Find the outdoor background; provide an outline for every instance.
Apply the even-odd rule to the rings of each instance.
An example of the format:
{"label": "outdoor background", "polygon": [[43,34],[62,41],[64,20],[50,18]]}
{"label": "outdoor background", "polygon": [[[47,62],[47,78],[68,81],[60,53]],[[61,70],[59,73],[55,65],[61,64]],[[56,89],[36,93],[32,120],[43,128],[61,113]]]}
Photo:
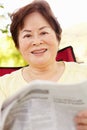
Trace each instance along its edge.
{"label": "outdoor background", "polygon": [[[61,43],[60,44],[60,48],[58,49],[61,49],[65,47],[70,45],[73,47],[77,62],[87,62],[87,24],[87,9],[86,5],[87,0],[47,0],[52,8],[55,15],[60,23],[61,26],[63,30]],[[10,22],[11,24],[10,18],[10,14],[17,9],[22,6],[27,4],[31,2],[33,0],[14,0],[16,1],[8,0],[0,0],[0,67],[5,67],[24,66],[27,64],[23,59],[21,55],[17,49],[15,48],[14,43],[12,40],[9,30]]]}

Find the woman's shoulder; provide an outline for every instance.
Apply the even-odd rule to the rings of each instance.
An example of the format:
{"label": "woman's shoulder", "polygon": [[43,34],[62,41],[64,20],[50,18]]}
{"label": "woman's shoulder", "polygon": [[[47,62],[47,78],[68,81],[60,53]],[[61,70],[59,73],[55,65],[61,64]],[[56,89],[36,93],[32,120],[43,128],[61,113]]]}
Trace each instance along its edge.
{"label": "woman's shoulder", "polygon": [[[11,74],[5,74],[5,75],[0,77],[0,90],[4,90],[2,91],[7,93],[5,94],[10,93],[10,92],[10,90],[12,94],[15,88],[15,91],[17,89],[21,87],[21,86],[26,84],[25,80],[23,80],[22,73],[22,68],[20,69],[15,71],[10,73]],[[7,92],[8,90],[9,92]]]}
{"label": "woman's shoulder", "polygon": [[81,82],[87,80],[87,64],[83,63],[71,62],[64,62],[65,64],[65,70],[60,80],[61,83],[76,83]]}
{"label": "woman's shoulder", "polygon": [[67,74],[72,74],[80,76],[82,75],[87,77],[87,63],[83,63],[71,62],[65,62],[65,70],[69,73]]}
{"label": "woman's shoulder", "polygon": [[81,69],[82,70],[87,69],[87,63],[83,63],[73,62],[64,62],[67,69],[68,68],[77,69],[75,70]]}
{"label": "woman's shoulder", "polygon": [[4,81],[5,82],[11,80],[11,79],[19,77],[21,75],[21,71],[22,67],[21,69],[14,71],[8,74],[6,74],[0,77],[0,81]]}
{"label": "woman's shoulder", "polygon": [[15,93],[20,89],[21,89],[22,86],[25,86],[26,81],[25,83],[22,77],[22,68],[20,69],[15,71],[10,73],[11,74],[5,74],[5,75],[0,77],[0,96],[2,100],[2,101]]}

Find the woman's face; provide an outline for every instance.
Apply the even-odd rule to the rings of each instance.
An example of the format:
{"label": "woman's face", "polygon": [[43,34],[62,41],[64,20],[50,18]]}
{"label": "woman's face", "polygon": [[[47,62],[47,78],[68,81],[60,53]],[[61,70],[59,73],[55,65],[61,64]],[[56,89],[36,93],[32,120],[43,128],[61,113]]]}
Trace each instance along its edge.
{"label": "woman's face", "polygon": [[41,14],[37,12],[33,12],[35,13],[32,13],[26,16],[25,20],[24,21],[24,26],[23,28],[19,30],[19,34],[18,38],[19,44],[19,49],[24,58],[29,64],[30,65],[35,65],[42,66],[40,65],[50,64],[55,61],[56,54],[58,49],[58,40],[54,31],[49,24]]}

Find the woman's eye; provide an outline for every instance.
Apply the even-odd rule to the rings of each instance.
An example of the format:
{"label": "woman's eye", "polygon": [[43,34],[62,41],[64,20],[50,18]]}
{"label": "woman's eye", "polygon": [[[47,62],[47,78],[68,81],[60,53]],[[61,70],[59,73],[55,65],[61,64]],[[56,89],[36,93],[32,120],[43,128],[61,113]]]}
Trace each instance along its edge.
{"label": "woman's eye", "polygon": [[48,32],[41,32],[41,36],[42,35],[48,34]]}
{"label": "woman's eye", "polygon": [[24,38],[28,38],[32,36],[31,34],[26,34],[28,35],[24,35]]}

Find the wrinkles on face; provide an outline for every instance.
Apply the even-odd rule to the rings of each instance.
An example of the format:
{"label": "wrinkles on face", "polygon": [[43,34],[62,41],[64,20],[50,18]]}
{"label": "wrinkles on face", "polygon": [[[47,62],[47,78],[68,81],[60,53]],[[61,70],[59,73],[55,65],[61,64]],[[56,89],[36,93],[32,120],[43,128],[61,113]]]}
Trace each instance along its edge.
{"label": "wrinkles on face", "polygon": [[[27,63],[31,63],[31,62],[35,63],[35,61],[39,64],[43,63],[42,60],[45,62],[48,58],[48,61],[54,59],[55,59],[58,48],[58,40],[54,31],[49,24],[44,18],[42,15],[36,12],[33,13],[27,16],[25,20],[24,21],[24,26],[19,32],[19,47],[20,51],[25,59],[29,62]],[[38,20],[37,18],[38,16]],[[40,61],[42,62],[39,62]]]}

